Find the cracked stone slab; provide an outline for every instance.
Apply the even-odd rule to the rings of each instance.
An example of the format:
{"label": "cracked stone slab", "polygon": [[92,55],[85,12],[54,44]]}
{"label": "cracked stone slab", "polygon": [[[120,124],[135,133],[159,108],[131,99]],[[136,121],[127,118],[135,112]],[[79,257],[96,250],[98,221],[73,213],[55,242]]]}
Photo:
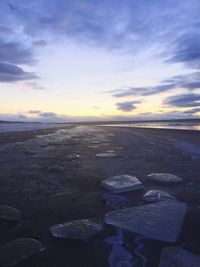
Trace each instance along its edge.
{"label": "cracked stone slab", "polygon": [[126,192],[136,190],[143,189],[144,187],[141,181],[136,177],[129,175],[124,174],[120,175],[117,175],[113,177],[106,179],[101,182],[102,186],[116,193]]}
{"label": "cracked stone slab", "polygon": [[29,238],[19,238],[1,247],[0,248],[0,265],[3,266],[12,266],[16,265],[32,255],[39,253],[45,250],[45,247],[37,240]]}
{"label": "cracked stone slab", "polygon": [[162,241],[167,242],[175,242],[177,239],[181,230],[182,226],[187,210],[187,204],[181,202],[170,200],[149,204],[120,210],[116,211],[110,212],[105,216],[105,223],[127,230],[131,232],[140,234],[147,237],[149,239],[153,239]]}
{"label": "cracked stone slab", "polygon": [[22,215],[22,213],[17,209],[7,205],[0,205],[0,219],[3,219],[13,221],[19,221],[21,219]]}
{"label": "cracked stone slab", "polygon": [[103,230],[103,228],[102,224],[95,222],[92,220],[87,219],[83,219],[81,220],[77,220],[64,223],[51,226],[50,229],[51,232],[53,236],[57,238],[68,239],[76,239],[80,240],[85,241],[89,240],[91,237],[97,234]]}
{"label": "cracked stone slab", "polygon": [[179,177],[173,174],[165,173],[152,173],[148,175],[147,174],[147,179],[151,181],[152,181],[164,184],[177,184],[182,182],[183,181],[182,178]]}
{"label": "cracked stone slab", "polygon": [[194,255],[191,253],[178,247],[170,247],[162,249],[161,253],[161,257],[159,267],[199,267],[200,265],[200,259],[198,256]]}
{"label": "cracked stone slab", "polygon": [[168,193],[164,191],[158,190],[151,190],[147,192],[146,192],[144,196],[143,195],[143,200],[147,203],[151,203],[167,200],[175,200],[176,198]]}

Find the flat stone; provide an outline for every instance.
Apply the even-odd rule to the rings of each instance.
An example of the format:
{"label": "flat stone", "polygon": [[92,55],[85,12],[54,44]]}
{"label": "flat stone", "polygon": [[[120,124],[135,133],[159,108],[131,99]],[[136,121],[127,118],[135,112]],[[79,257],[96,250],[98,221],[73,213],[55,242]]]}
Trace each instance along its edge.
{"label": "flat stone", "polygon": [[50,227],[50,230],[53,236],[57,238],[68,239],[76,239],[84,241],[86,241],[98,233],[103,230],[103,228],[102,224],[94,222],[93,220],[85,219],[81,219],[83,220],[78,220],[72,221],[65,223],[54,225]]}
{"label": "flat stone", "polygon": [[164,248],[161,253],[161,257],[159,267],[199,267],[200,265],[200,258],[197,256],[187,251],[177,247],[167,247],[169,248]]}
{"label": "flat stone", "polygon": [[171,200],[175,200],[176,198],[168,193],[160,190],[151,190],[147,192],[146,192],[144,196],[143,195],[143,200],[148,203],[152,203],[171,199]]}
{"label": "flat stone", "polygon": [[13,221],[19,221],[21,219],[22,215],[20,211],[10,206],[4,205],[0,205],[0,219],[3,219]]}
{"label": "flat stone", "polygon": [[29,238],[19,238],[5,245],[0,248],[0,265],[3,266],[12,266],[16,265],[32,255],[39,253],[45,250],[44,246],[37,240]]}
{"label": "flat stone", "polygon": [[187,204],[177,201],[168,200],[151,204],[114,211],[108,213],[105,217],[105,222],[107,223],[126,230],[146,236],[149,239],[153,239],[162,241],[167,242],[174,242],[176,241],[181,230],[182,225],[186,214],[187,208]]}
{"label": "flat stone", "polygon": [[152,181],[164,184],[177,184],[182,182],[183,181],[182,178],[179,177],[175,175],[167,173],[152,173],[148,175],[147,174],[147,179],[151,181]]}
{"label": "flat stone", "polygon": [[124,174],[122,175],[117,175],[115,176],[102,181],[102,186],[116,193],[126,192],[136,190],[143,189],[144,186],[143,185],[139,179],[133,176]]}
{"label": "flat stone", "polygon": [[117,157],[118,155],[114,153],[100,153],[96,154],[96,157],[99,158],[108,158]]}

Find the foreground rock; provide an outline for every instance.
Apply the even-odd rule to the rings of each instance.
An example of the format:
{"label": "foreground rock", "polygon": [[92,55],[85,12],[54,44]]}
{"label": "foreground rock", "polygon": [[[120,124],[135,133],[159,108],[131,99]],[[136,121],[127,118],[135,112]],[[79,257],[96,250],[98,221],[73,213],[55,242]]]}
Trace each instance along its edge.
{"label": "foreground rock", "polygon": [[151,181],[152,181],[164,184],[177,184],[182,182],[183,181],[182,178],[179,177],[175,175],[167,173],[152,173],[148,175],[147,174],[147,179]]}
{"label": "foreground rock", "polygon": [[143,195],[143,200],[147,203],[152,203],[161,201],[166,200],[175,200],[176,198],[168,193],[160,190],[151,190],[147,192],[146,192],[144,196]]}
{"label": "foreground rock", "polygon": [[143,185],[138,178],[129,175],[125,175],[117,175],[115,176],[102,181],[102,186],[116,193],[127,192],[129,191],[143,189],[144,186]]}
{"label": "foreground rock", "polygon": [[0,248],[0,265],[3,266],[12,266],[16,265],[32,255],[39,253],[45,250],[44,246],[38,241],[34,239],[28,238],[19,238],[5,245]]}
{"label": "foreground rock", "polygon": [[170,248],[165,248],[162,250],[160,263],[159,266],[160,267],[199,267],[200,265],[200,258],[180,248],[176,247],[168,247]]}
{"label": "foreground rock", "polygon": [[0,219],[3,219],[13,221],[19,221],[21,219],[22,215],[20,211],[10,206],[4,205],[0,205]]}
{"label": "foreground rock", "polygon": [[95,157],[100,158],[108,158],[117,157],[118,155],[114,153],[100,153],[95,155],[97,156]]}
{"label": "foreground rock", "polygon": [[176,241],[181,230],[182,225],[186,214],[187,209],[187,205],[185,203],[169,200],[137,207],[134,207],[116,211],[111,212],[105,215],[105,219],[106,223],[136,233],[138,233],[148,238],[162,241],[167,242],[174,242]]}
{"label": "foreground rock", "polygon": [[100,224],[88,219],[81,219],[83,220],[78,220],[60,224],[51,226],[50,229],[51,232],[53,236],[57,238],[70,239],[78,239],[84,241],[86,241],[90,239],[90,238],[98,233],[103,230],[103,226]]}

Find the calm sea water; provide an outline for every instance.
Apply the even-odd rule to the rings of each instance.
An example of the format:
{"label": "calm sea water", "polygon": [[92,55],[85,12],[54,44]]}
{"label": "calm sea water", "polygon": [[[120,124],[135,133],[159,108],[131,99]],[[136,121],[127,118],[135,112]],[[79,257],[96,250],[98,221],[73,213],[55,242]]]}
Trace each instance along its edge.
{"label": "calm sea water", "polygon": [[25,131],[41,129],[48,128],[54,128],[60,126],[57,124],[39,123],[16,123],[12,122],[14,123],[0,123],[0,133],[12,132],[19,131]]}
{"label": "calm sea water", "polygon": [[200,120],[181,120],[176,121],[172,120],[173,121],[160,121],[142,122],[125,122],[106,124],[103,126],[112,126],[129,127],[150,128],[172,129],[189,130],[199,130],[200,132]]}

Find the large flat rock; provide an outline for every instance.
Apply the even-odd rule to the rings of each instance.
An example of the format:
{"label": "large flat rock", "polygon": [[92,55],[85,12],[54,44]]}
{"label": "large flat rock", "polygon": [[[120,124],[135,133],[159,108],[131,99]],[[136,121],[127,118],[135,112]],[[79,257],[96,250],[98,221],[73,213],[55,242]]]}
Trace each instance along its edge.
{"label": "large flat rock", "polygon": [[156,183],[169,184],[177,184],[182,182],[183,181],[182,178],[179,177],[173,174],[165,173],[152,173],[148,175],[147,174],[147,179],[151,181],[158,182]]}
{"label": "large flat rock", "polygon": [[89,240],[90,238],[98,233],[103,230],[103,228],[102,224],[95,222],[92,220],[87,219],[83,219],[81,220],[77,220],[64,223],[51,226],[50,229],[51,232],[54,237],[65,239],[76,239],[80,240],[85,241]]}
{"label": "large flat rock", "polygon": [[22,215],[20,211],[10,206],[6,205],[0,205],[0,219],[3,219],[13,221],[19,221],[21,219]]}
{"label": "large flat rock", "polygon": [[124,174],[122,175],[117,175],[115,176],[102,181],[102,186],[116,193],[126,192],[134,190],[143,189],[144,186],[143,185],[141,181],[137,178],[133,176]]}
{"label": "large flat rock", "polygon": [[145,236],[149,239],[153,239],[162,241],[167,242],[174,242],[176,241],[181,230],[182,226],[186,213],[187,209],[187,205],[181,202],[170,200],[160,202],[136,207],[134,207],[120,210],[116,211],[110,212],[105,216],[105,222],[108,224]]}
{"label": "large flat rock", "polygon": [[167,200],[175,200],[176,198],[168,193],[164,191],[158,190],[151,190],[147,192],[146,192],[144,196],[143,195],[143,200],[147,203],[151,203]]}
{"label": "large flat rock", "polygon": [[164,248],[161,253],[161,257],[159,267],[200,267],[200,258],[197,256],[189,252],[177,247],[167,247],[169,248]]}
{"label": "large flat rock", "polygon": [[0,248],[0,266],[12,266],[16,265],[32,255],[39,253],[45,250],[45,247],[37,240],[29,238],[19,238],[1,247]]}

